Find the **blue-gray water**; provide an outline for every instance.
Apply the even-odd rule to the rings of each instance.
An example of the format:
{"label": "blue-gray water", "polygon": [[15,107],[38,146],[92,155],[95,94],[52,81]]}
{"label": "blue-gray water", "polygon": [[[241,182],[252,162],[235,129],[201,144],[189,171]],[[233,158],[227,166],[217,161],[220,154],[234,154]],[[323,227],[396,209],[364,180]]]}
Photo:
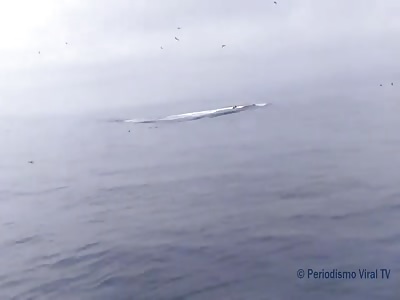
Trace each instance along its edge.
{"label": "blue-gray water", "polygon": [[[319,100],[300,103],[276,102],[266,109],[189,122],[154,125],[138,125],[106,122],[104,116],[67,116],[35,118],[5,118],[1,120],[0,152],[0,299],[122,299],[189,300],[208,299],[399,299],[400,295],[400,101],[392,99],[324,101]],[[300,269],[353,271],[386,268],[391,270],[390,278],[376,280],[298,279],[296,273]],[[149,110],[114,113],[108,117],[140,117],[154,113]],[[167,113],[183,113],[189,110],[177,106],[169,108]],[[200,109],[217,109],[219,105],[206,105]],[[161,116],[162,105],[156,113]]]}

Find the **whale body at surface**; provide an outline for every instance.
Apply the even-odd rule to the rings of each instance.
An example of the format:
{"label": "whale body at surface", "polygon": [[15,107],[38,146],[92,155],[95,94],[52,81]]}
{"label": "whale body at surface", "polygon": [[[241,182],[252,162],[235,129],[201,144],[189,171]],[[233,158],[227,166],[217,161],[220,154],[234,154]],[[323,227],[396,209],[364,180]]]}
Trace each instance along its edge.
{"label": "whale body at surface", "polygon": [[129,119],[122,121],[128,123],[150,123],[163,122],[180,121],[184,121],[195,120],[208,117],[209,118],[217,117],[230,114],[238,113],[247,110],[253,109],[260,108],[270,105],[270,103],[261,103],[257,104],[243,105],[231,106],[217,109],[201,111],[172,115],[158,119],[148,120]]}

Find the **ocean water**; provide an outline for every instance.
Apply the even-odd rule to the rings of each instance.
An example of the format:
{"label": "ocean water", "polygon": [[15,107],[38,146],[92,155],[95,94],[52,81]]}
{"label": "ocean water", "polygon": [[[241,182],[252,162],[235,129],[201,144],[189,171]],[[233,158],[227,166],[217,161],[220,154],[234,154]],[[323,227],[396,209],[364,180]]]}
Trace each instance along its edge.
{"label": "ocean water", "polygon": [[[277,102],[265,109],[193,121],[162,124],[128,124],[108,122],[103,115],[24,117],[9,117],[1,119],[0,138],[0,299],[94,299],[98,300],[149,299],[161,300],[238,299],[400,299],[400,100],[357,100],[319,101]],[[373,270],[390,269],[390,277],[375,279],[333,279],[297,278],[298,270],[357,272],[361,269]],[[162,105],[139,110],[115,112],[108,118],[132,117],[190,112],[179,105],[165,109]],[[219,108],[205,105],[201,109]]]}

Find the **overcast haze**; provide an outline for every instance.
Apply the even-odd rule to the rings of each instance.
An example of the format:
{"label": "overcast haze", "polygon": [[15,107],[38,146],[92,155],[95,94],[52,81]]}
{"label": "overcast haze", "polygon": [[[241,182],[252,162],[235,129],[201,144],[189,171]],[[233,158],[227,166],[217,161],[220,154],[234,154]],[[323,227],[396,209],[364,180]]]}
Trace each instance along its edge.
{"label": "overcast haze", "polygon": [[[27,1],[0,1],[0,113],[71,113],[152,103],[183,101],[209,101],[217,99],[234,103],[266,101],[278,102],[282,99],[292,99],[320,95],[322,100],[325,93],[352,91],[361,95],[375,95],[378,84],[400,80],[399,62],[400,44],[400,0],[375,1],[369,0],[310,1],[278,1],[278,6],[268,0],[239,1],[235,0],[212,0],[192,1],[188,0],[104,1],[57,1],[49,0]],[[228,45],[222,50],[221,44]],[[175,41],[175,35],[181,40]]]}

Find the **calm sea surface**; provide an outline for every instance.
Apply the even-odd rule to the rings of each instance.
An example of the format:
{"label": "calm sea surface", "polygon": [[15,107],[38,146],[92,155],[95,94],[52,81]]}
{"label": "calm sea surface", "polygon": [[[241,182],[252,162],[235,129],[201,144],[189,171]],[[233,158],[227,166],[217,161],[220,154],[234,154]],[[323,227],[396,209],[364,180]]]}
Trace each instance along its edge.
{"label": "calm sea surface", "polygon": [[[140,299],[168,300],[279,299],[400,299],[400,100],[380,101],[309,101],[302,103],[276,103],[265,109],[194,121],[164,124],[128,124],[107,122],[103,115],[1,118],[0,124],[0,299],[29,300],[80,299],[107,300]],[[152,116],[190,112],[189,107],[171,107],[165,110],[161,107],[113,113],[109,118]],[[323,279],[307,278],[308,269],[357,272],[356,279]],[[359,269],[371,270],[390,269],[390,279],[359,279]],[[214,104],[195,107],[200,110],[222,107]],[[297,278],[299,268],[306,271],[305,279]]]}

